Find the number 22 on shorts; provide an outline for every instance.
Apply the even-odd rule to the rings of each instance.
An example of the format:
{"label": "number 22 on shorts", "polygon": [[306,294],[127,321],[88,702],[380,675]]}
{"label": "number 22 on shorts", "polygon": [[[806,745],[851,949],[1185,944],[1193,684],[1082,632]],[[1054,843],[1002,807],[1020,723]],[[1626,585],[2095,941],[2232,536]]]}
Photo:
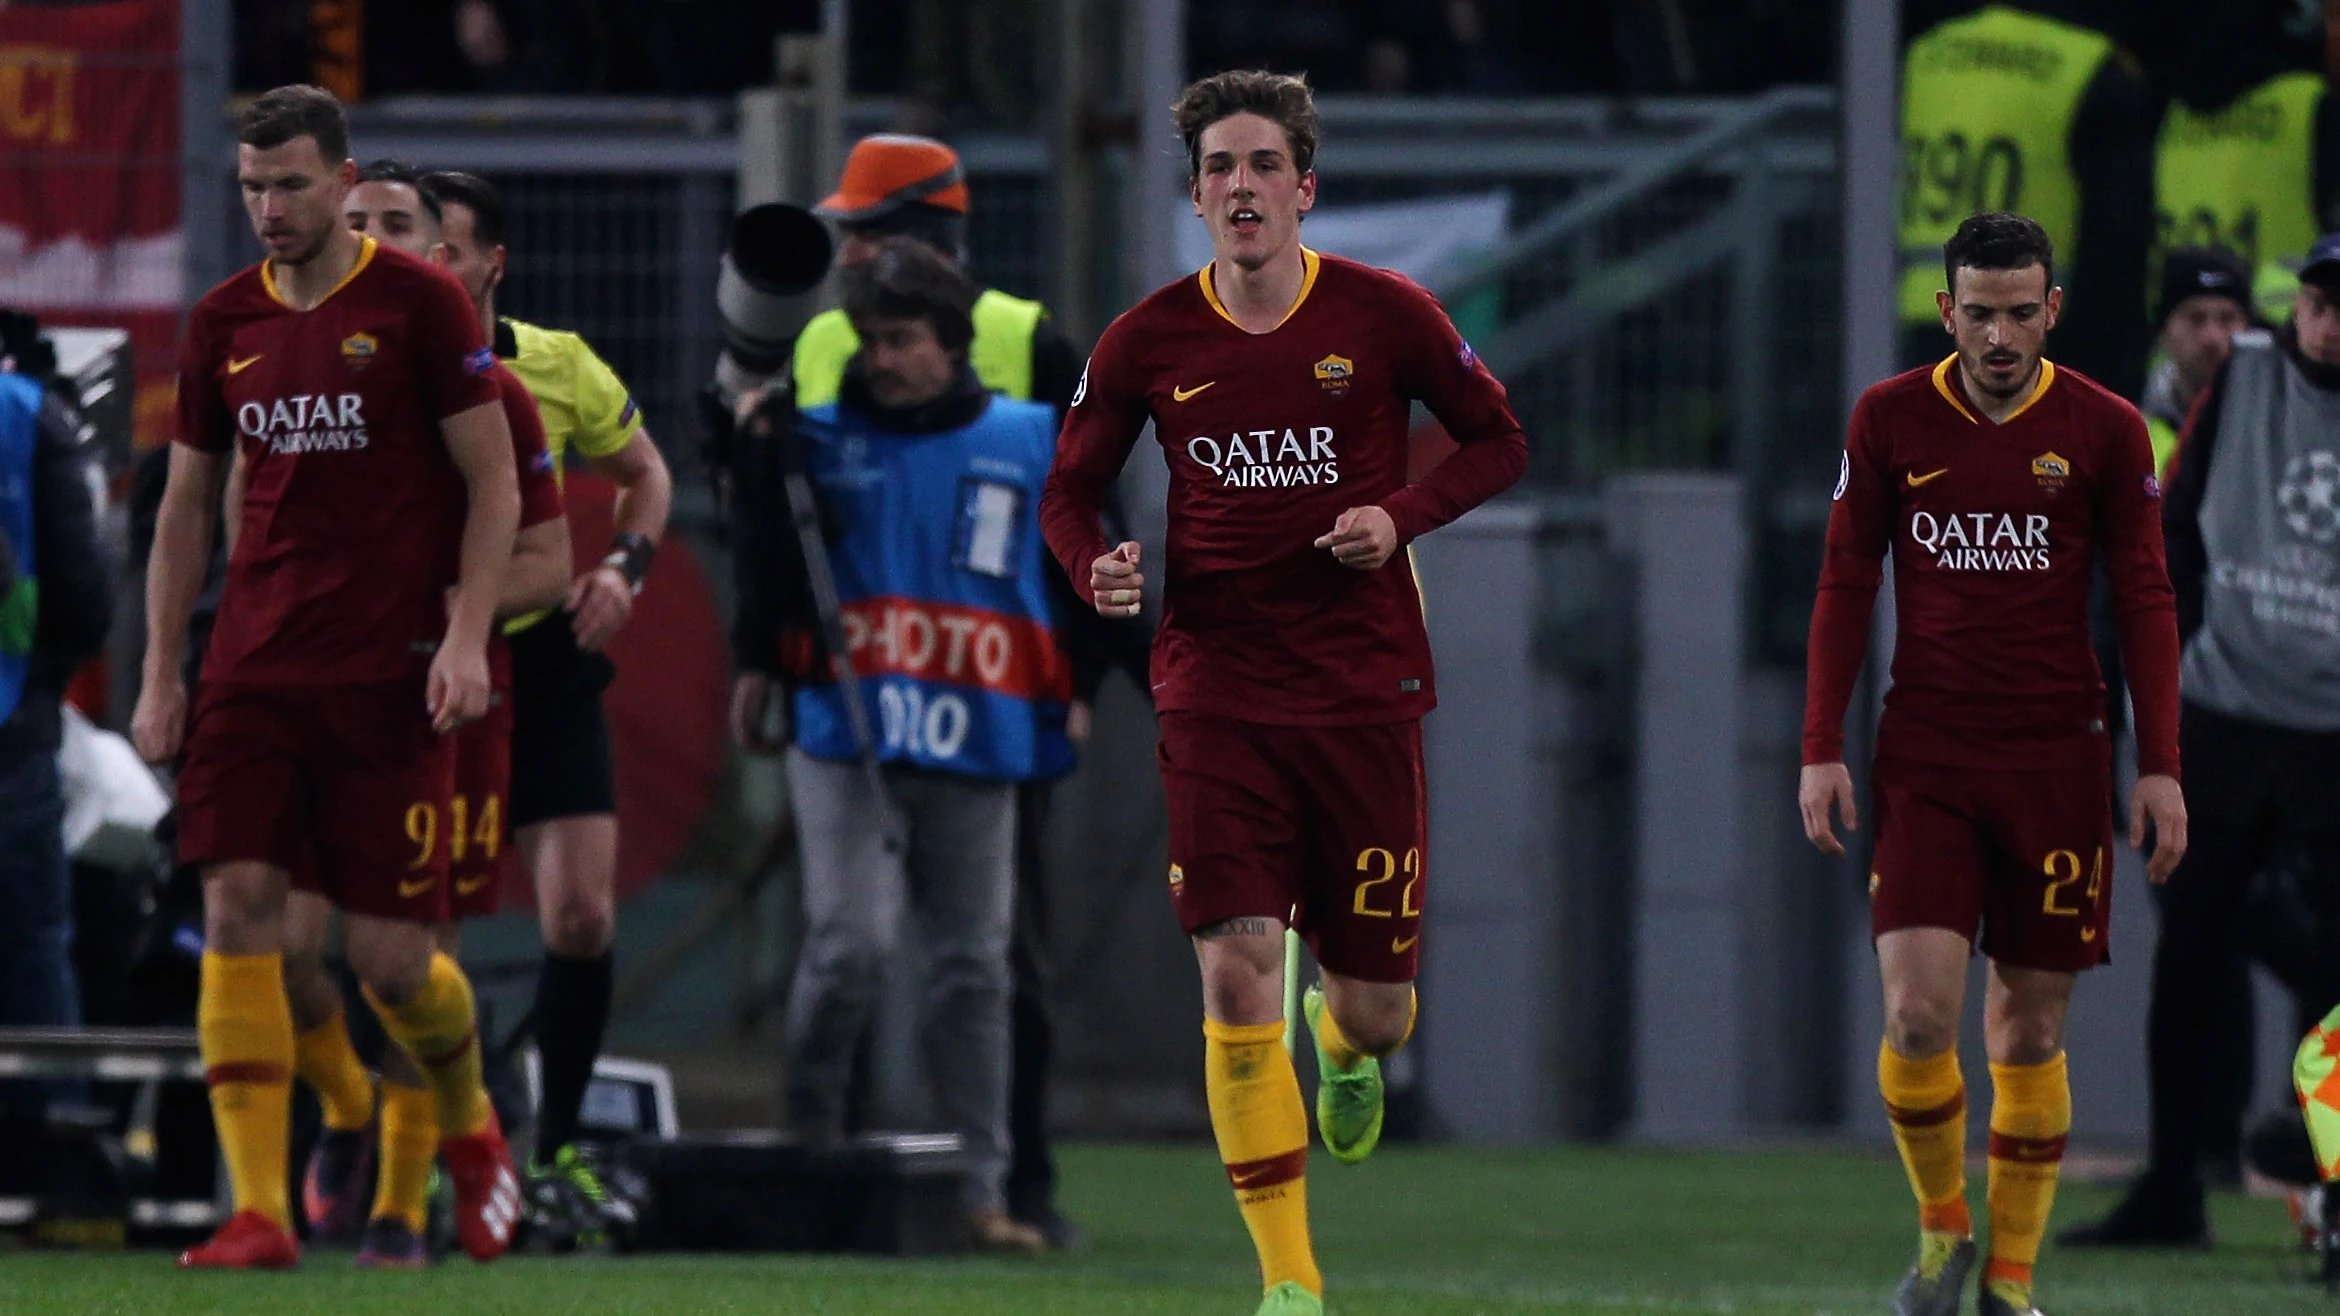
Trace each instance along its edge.
{"label": "number 22 on shorts", "polygon": [[[1421,911],[1415,900],[1415,891],[1421,879],[1419,848],[1408,848],[1401,861],[1392,851],[1374,846],[1360,852],[1355,866],[1359,872],[1373,874],[1356,886],[1352,912],[1361,916],[1379,918],[1419,918]],[[1406,879],[1397,896],[1394,909],[1383,903],[1387,897],[1374,895],[1374,889],[1395,880],[1402,867]]]}

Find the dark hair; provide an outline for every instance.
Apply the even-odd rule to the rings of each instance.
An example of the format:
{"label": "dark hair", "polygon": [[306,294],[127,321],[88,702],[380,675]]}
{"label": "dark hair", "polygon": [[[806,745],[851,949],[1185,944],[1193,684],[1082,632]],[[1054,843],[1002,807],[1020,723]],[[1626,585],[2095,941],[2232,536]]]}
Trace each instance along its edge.
{"label": "dark hair", "polygon": [[437,206],[453,203],[467,207],[474,216],[474,239],[483,246],[492,247],[505,245],[507,229],[507,211],[498,189],[486,179],[471,173],[459,171],[433,171],[422,176],[420,183],[426,194],[434,196]]}
{"label": "dark hair", "polygon": [[360,167],[356,175],[356,183],[378,182],[404,185],[412,188],[434,224],[444,222],[441,201],[435,191],[426,185],[422,172],[395,158],[383,157]]}
{"label": "dark hair", "polygon": [[2029,217],[2005,212],[1985,212],[1971,215],[1962,222],[1943,248],[1945,285],[1954,291],[1956,271],[1961,268],[1984,270],[2019,270],[2036,264],[2044,268],[2049,289],[2055,286],[2052,243],[2044,229]]}
{"label": "dark hair", "polygon": [[912,237],[896,235],[884,239],[874,256],[841,269],[840,279],[843,310],[857,328],[869,319],[909,320],[922,318],[931,322],[940,345],[953,352],[965,351],[973,337],[972,309],[981,289],[936,249]]}
{"label": "dark hair", "polygon": [[1251,113],[1269,119],[1283,128],[1289,142],[1296,171],[1304,174],[1312,169],[1320,133],[1320,119],[1305,75],[1285,75],[1258,70],[1226,71],[1197,81],[1186,87],[1172,107],[1174,121],[1188,153],[1190,176],[1200,174],[1200,138],[1208,127],[1236,114]]}
{"label": "dark hair", "polygon": [[349,156],[349,134],[346,116],[339,100],[324,88],[305,83],[277,87],[256,97],[238,117],[236,141],[262,150],[273,149],[304,135],[314,138],[327,165],[336,165]]}

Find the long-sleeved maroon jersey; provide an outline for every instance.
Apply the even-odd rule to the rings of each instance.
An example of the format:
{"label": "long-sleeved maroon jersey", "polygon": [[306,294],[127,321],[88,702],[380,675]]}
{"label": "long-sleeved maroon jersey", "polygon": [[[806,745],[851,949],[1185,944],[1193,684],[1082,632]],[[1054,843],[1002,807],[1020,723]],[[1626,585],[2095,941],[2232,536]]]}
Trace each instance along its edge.
{"label": "long-sleeved maroon jersey", "polygon": [[2108,569],[2134,708],[2141,773],[2177,775],[2178,645],[2159,517],[2161,499],[2146,429],[2136,409],[2086,378],[2044,362],[2031,400],[1998,425],[1983,418],[1966,400],[1955,357],[1872,386],[1856,405],[1835,497],[1809,643],[1804,763],[1841,761],[1843,717],[1864,655],[1882,557],[1894,552],[1897,641],[1879,739],[1879,755],[1971,767],[2053,766],[2099,750],[2104,732],[2105,691],[2089,637],[2088,598],[2099,552]]}
{"label": "long-sleeved maroon jersey", "polygon": [[[1109,550],[1100,530],[1099,504],[1150,417],[1171,477],[1163,614],[1151,665],[1157,707],[1294,725],[1372,724],[1418,718],[1436,703],[1430,654],[1412,574],[1402,553],[1371,573],[1343,566],[1315,543],[1346,509],[1379,504],[1392,517],[1401,545],[1450,521],[1516,481],[1526,465],[1525,439],[1500,383],[1485,369],[1432,296],[1400,275],[1308,251],[1301,298],[1274,331],[1250,335],[1234,322],[1213,292],[1208,269],[1161,289],[1112,323],[1097,345],[1066,418],[1040,512],[1048,543],[1085,600],[1094,560]],[[1405,482],[1411,401],[1423,401],[1461,447],[1418,483]]]}

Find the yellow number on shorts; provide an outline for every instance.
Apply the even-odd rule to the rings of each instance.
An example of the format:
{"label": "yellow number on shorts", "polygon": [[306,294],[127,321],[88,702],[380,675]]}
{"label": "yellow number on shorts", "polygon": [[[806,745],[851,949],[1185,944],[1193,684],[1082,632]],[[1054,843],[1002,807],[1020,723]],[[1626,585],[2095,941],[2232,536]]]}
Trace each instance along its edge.
{"label": "yellow number on shorts", "polygon": [[[2065,905],[2059,898],[2068,887],[2080,881],[2082,876],[2082,862],[2075,851],[2065,849],[2050,852],[2043,863],[2043,871],[2050,879],[2043,898],[2043,912],[2053,915],[2078,917],[2084,912],[2084,908]],[[2104,850],[2098,846],[2088,870],[2088,883],[2083,894],[2088,902],[2087,909],[2092,909],[2102,893]]]}
{"label": "yellow number on shorts", "polygon": [[1361,916],[1385,918],[1395,917],[1392,910],[1371,907],[1368,894],[1373,888],[1393,880],[1398,870],[1398,859],[1389,850],[1376,847],[1366,849],[1359,854],[1356,865],[1358,872],[1370,872],[1378,864],[1379,875],[1367,879],[1357,886],[1352,911]]}
{"label": "yellow number on shorts", "polygon": [[471,834],[471,841],[483,851],[487,859],[492,862],[499,857],[501,834],[501,795],[489,794],[482,801],[476,825]]}
{"label": "yellow number on shorts", "polygon": [[406,835],[418,848],[417,856],[409,865],[409,871],[422,870],[430,865],[434,854],[438,835],[438,810],[429,802],[416,802],[406,811],[404,820]]}
{"label": "yellow number on shorts", "polygon": [[[1352,911],[1361,916],[1384,918],[1417,918],[1421,911],[1415,901],[1415,891],[1421,879],[1419,848],[1408,849],[1401,861],[1391,850],[1375,847],[1360,852],[1356,866],[1359,872],[1371,872],[1378,866],[1378,875],[1369,877],[1357,886]],[[1407,875],[1396,909],[1374,907],[1368,896],[1370,889],[1394,880],[1400,869]]]}
{"label": "yellow number on shorts", "polygon": [[450,857],[453,862],[460,863],[465,859],[469,835],[467,824],[468,814],[468,797],[459,794],[452,797],[450,803]]}

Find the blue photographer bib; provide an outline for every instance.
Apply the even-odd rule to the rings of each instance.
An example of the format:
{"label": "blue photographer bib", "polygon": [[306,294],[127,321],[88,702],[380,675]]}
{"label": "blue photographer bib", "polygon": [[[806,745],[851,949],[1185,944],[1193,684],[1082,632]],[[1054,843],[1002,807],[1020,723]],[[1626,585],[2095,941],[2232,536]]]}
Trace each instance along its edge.
{"label": "blue photographer bib", "polygon": [[[982,415],[959,430],[907,435],[874,428],[832,402],[804,411],[806,466],[842,533],[829,544],[851,654],[881,761],[1009,782],[1051,778],[1070,771],[1074,757],[1064,729],[1071,693],[1070,666],[1055,636],[1037,508],[1053,454],[1056,416],[1048,406],[994,397]],[[799,687],[794,702],[797,745],[815,758],[846,762],[858,757],[840,689],[832,683]]]}

